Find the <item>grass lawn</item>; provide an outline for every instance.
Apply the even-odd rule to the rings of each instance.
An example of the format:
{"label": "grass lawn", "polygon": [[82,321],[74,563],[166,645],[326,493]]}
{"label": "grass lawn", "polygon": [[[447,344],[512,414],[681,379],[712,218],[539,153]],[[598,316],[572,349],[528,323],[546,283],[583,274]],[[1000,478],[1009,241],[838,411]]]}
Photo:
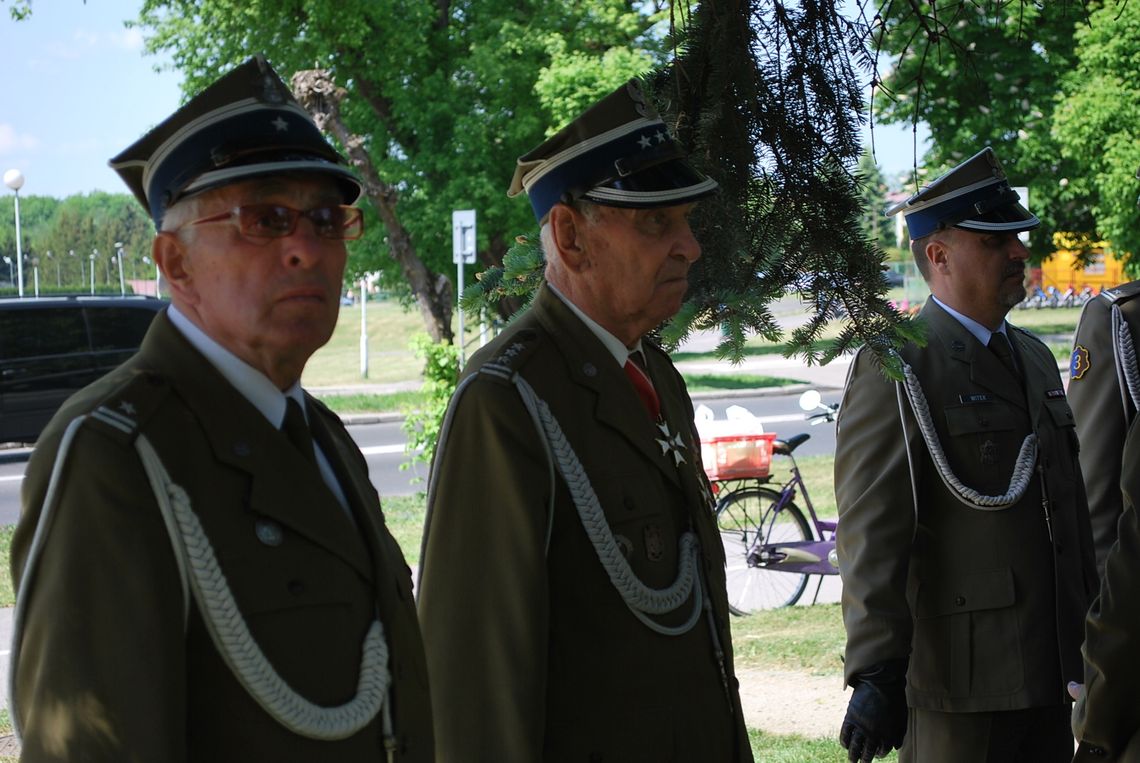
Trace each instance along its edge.
{"label": "grass lawn", "polygon": [[369,369],[367,379],[360,376],[360,344],[361,304],[341,307],[336,328],[328,344],[316,352],[306,366],[302,380],[305,387],[324,386],[338,386],[371,383],[386,383],[421,379],[422,363],[412,353],[408,343],[413,335],[426,332],[418,311],[405,310],[396,300],[370,301],[367,306]]}

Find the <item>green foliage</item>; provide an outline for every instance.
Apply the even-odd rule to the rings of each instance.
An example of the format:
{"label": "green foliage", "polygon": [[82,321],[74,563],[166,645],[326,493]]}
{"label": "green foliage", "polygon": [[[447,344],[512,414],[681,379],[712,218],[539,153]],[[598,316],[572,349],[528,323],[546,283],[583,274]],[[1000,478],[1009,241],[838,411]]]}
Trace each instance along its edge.
{"label": "green foliage", "polygon": [[[96,192],[73,195],[61,200],[45,196],[20,196],[21,245],[24,263],[25,294],[31,292],[33,281],[33,268],[39,265],[41,291],[54,290],[87,292],[90,287],[90,267],[95,254],[95,291],[119,292],[117,264],[113,261],[116,242],[123,244],[125,280],[153,278],[153,265],[143,261],[143,256],[149,256],[154,228],[147,214],[131,195]],[[15,260],[15,226],[0,226],[0,253]],[[0,269],[0,281],[8,283],[8,269],[5,262]]]}
{"label": "green foliage", "polygon": [[860,228],[864,236],[881,250],[885,252],[895,248],[894,221],[884,216],[888,205],[887,194],[889,189],[881,170],[870,152],[864,152],[860,157],[857,169],[861,188],[860,197],[863,207],[863,214]]}
{"label": "green foliage", "polygon": [[[633,0],[591,0],[579,3],[543,0],[432,3],[384,0],[144,0],[138,23],[147,33],[148,50],[169,52],[190,94],[254,52],[264,52],[287,80],[295,70],[330,68],[337,83],[348,90],[343,116],[350,131],[362,137],[377,174],[392,190],[398,224],[406,230],[415,253],[433,275],[433,283],[451,273],[451,212],[456,209],[477,209],[478,254],[483,265],[499,264],[515,234],[534,226],[527,202],[504,195],[517,157],[539,143],[576,97],[588,99],[663,60],[663,43],[654,31],[654,8]],[[365,238],[353,249],[350,274],[380,271],[384,287],[410,297],[408,274],[388,253],[395,244],[380,216],[368,210]]]}
{"label": "green foliage", "polygon": [[406,417],[402,427],[408,438],[407,447],[411,455],[408,462],[400,465],[403,470],[418,462],[431,463],[448,403],[458,384],[459,366],[457,349],[448,342],[434,343],[425,334],[412,339],[411,346],[416,355],[424,361],[424,382],[421,391],[427,399],[414,407],[406,410]]}
{"label": "green foliage", "polygon": [[1140,108],[1135,95],[1140,86],[1140,3],[1110,3],[1090,14],[1089,25],[1077,31],[1077,63],[1062,79],[1062,96],[1056,110],[1053,132],[1066,160],[1077,166],[1078,170],[1066,176],[1068,193],[1077,198],[1089,199],[1097,230],[1117,253],[1126,257],[1129,272],[1135,277],[1140,274],[1140,262],[1133,257],[1140,249],[1140,214],[1136,200],[1140,186],[1135,175],[1140,163]]}
{"label": "green foliage", "polygon": [[1085,7],[1099,7],[1099,0],[1058,0],[1054,2],[917,2],[884,4],[875,44],[897,61],[876,90],[874,109],[881,121],[908,124],[921,120],[930,126],[931,148],[923,159],[920,180],[929,180],[990,144],[1001,159],[1013,186],[1029,186],[1031,210],[1042,219],[1042,226],[1030,234],[1030,249],[1036,260],[1053,252],[1052,236],[1055,231],[1090,233],[1097,227],[1089,213],[1089,187],[1072,181],[1088,172],[1088,166],[1063,153],[1051,131],[1059,79],[1074,66],[1077,40],[1075,32],[1086,19]]}

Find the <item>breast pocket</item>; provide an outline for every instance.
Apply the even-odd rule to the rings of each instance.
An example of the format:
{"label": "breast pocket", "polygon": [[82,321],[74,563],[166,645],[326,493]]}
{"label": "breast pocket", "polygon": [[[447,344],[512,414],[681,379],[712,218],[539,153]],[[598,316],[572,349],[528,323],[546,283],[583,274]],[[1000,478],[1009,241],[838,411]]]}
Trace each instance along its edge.
{"label": "breast pocket", "polygon": [[1008,488],[1012,469],[1018,455],[1027,429],[1026,425],[1018,426],[1018,412],[1006,402],[994,401],[945,408],[945,423],[947,435],[942,444],[952,470],[962,482],[984,494],[1004,494]]}
{"label": "breast pocket", "polygon": [[647,478],[646,473],[610,473],[598,474],[594,486],[610,529],[619,548],[635,573],[641,580],[652,587],[662,587],[671,583],[676,572],[679,532],[672,505],[674,500],[659,481]]}

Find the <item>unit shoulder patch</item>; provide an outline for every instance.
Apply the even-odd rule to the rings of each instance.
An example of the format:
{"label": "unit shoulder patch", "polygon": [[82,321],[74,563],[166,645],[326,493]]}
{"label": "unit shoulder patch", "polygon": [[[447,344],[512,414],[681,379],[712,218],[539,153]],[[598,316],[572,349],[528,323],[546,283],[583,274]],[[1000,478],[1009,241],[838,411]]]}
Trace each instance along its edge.
{"label": "unit shoulder patch", "polygon": [[1091,357],[1088,349],[1080,345],[1076,345],[1073,350],[1070,359],[1069,372],[1070,380],[1073,381],[1081,380],[1091,367]]}

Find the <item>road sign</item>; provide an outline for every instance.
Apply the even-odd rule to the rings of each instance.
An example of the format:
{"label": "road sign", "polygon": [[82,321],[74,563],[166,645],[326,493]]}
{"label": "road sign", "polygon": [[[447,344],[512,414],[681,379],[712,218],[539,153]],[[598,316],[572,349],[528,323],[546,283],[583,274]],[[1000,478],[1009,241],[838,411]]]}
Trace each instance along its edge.
{"label": "road sign", "polygon": [[473,264],[476,260],[476,210],[454,210],[453,215],[453,264]]}

